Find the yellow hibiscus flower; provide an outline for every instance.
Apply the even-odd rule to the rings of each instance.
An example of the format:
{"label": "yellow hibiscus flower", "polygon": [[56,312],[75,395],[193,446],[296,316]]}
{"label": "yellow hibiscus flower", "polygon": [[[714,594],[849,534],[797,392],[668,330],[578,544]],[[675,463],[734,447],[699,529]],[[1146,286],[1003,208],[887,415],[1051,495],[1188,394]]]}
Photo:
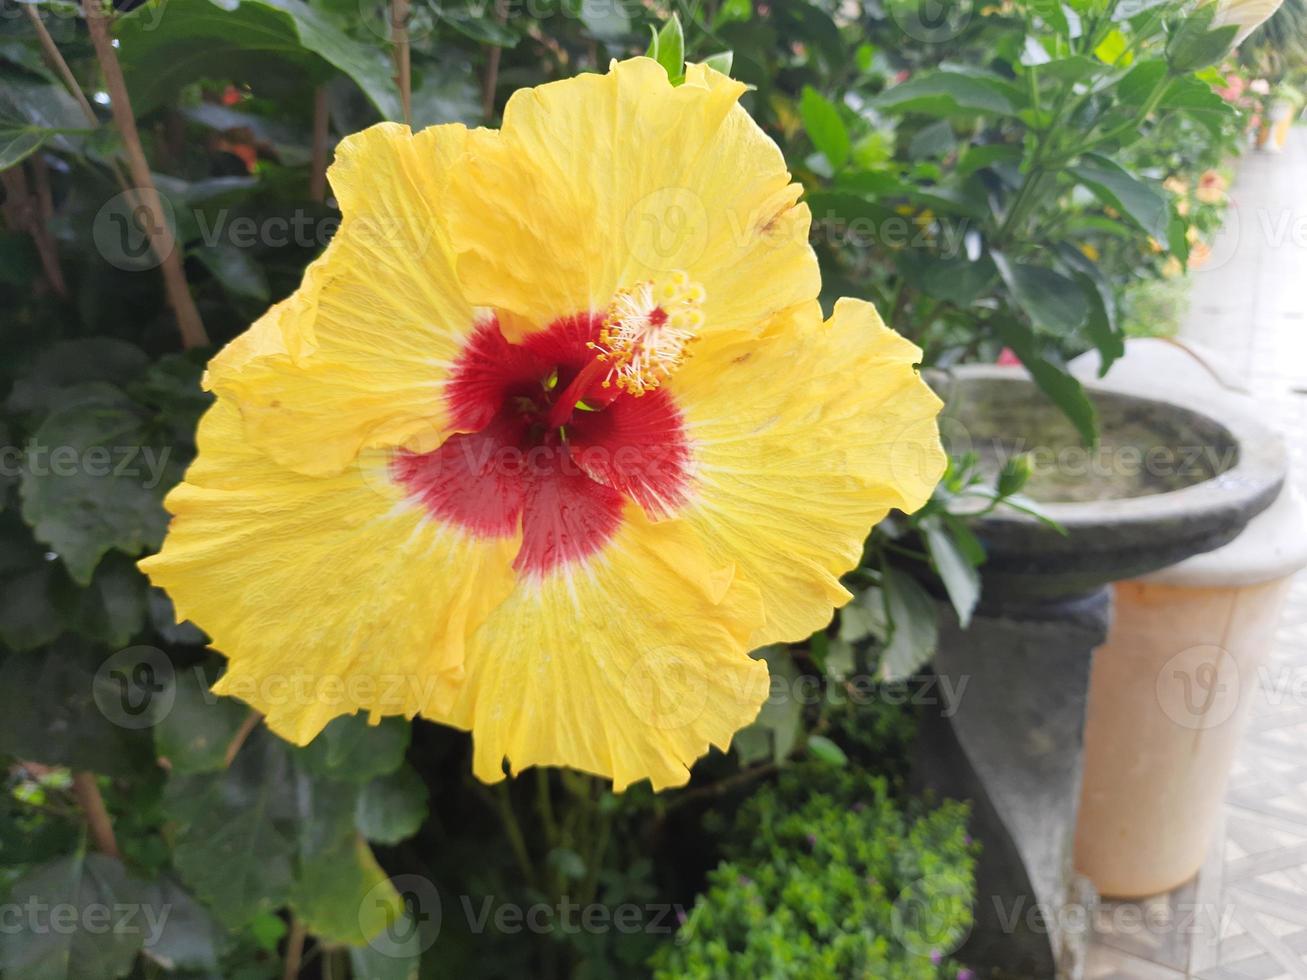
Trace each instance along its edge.
{"label": "yellow hibiscus flower", "polygon": [[768,692],[767,668],[749,650],[811,635],[850,597],[839,577],[858,564],[867,531],[892,508],[913,511],[927,499],[944,466],[935,421],[940,404],[914,371],[920,350],[885,327],[869,303],[842,299],[823,323],[807,211],[777,149],[737,103],[745,86],[699,65],[675,88],[655,61],[639,57],[592,74],[515,93],[498,131],[382,124],[343,140],[329,176],[344,220],[295,293],[215,356],[205,379],[218,398],[199,426],[197,459],[166,503],[174,519],[162,551],[141,565],[230,661],[216,690],[248,700],[283,737],[303,745],[341,713],[422,715],[472,732],[475,774],[488,782],[533,765],[565,765],[612,778],[617,789],[647,777],[656,789],[685,783],[692,762],[754,719]]}

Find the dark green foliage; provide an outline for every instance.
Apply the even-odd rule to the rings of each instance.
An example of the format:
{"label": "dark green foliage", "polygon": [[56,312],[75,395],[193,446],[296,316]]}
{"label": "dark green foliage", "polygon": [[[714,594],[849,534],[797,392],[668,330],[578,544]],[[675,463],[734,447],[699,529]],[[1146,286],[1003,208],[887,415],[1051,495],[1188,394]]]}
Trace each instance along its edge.
{"label": "dark green foliage", "polygon": [[967,808],[951,802],[933,809],[916,801],[903,806],[890,792],[885,781],[860,768],[805,764],[785,772],[778,784],[760,791],[743,807],[732,830],[726,861],[709,875],[709,884],[673,943],[662,948],[654,959],[658,978],[790,977],[817,980],[938,978],[956,976],[959,968],[946,958],[970,931],[975,849],[965,834]]}

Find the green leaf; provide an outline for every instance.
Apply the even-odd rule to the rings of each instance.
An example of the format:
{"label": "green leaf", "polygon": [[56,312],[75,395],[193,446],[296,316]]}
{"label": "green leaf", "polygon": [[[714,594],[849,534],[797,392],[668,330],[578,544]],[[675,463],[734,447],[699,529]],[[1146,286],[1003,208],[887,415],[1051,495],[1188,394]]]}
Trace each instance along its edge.
{"label": "green leaf", "polygon": [[1237,110],[1223,99],[1208,83],[1192,75],[1186,75],[1171,81],[1159,105],[1162,109],[1178,109],[1208,129],[1214,138],[1223,139],[1223,126],[1236,116]]}
{"label": "green leaf", "polygon": [[836,106],[811,86],[805,86],[800,101],[799,110],[805,129],[817,150],[825,156],[835,170],[842,168],[848,159],[851,148],[849,134]]}
{"label": "green leaf", "polygon": [[732,50],[727,50],[706,57],[702,60],[704,65],[720,73],[729,77],[733,66],[734,54]]}
{"label": "green leaf", "polygon": [[88,584],[100,559],[114,548],[133,557],[160,545],[168,520],[161,497],[181,479],[182,467],[172,448],[151,431],[151,415],[121,391],[102,384],[65,390],[66,406],[51,413],[34,433],[21,483],[24,519],[30,524],[37,539],[51,545],[78,584]]}
{"label": "green leaf", "polygon": [[143,628],[146,618],[148,584],[143,574],[137,570],[133,561],[121,555],[110,554],[97,566],[90,586],[76,594],[76,602],[70,613],[73,628],[83,635],[112,647],[124,647]]}
{"label": "green leaf", "polygon": [[1151,59],[1135,64],[1117,84],[1115,93],[1118,101],[1124,104],[1134,106],[1142,106],[1166,76],[1168,69],[1166,62],[1162,59]]}
{"label": "green leaf", "polygon": [[836,767],[845,767],[848,763],[848,758],[845,752],[834,742],[825,736],[819,735],[813,735],[807,740],[806,745],[808,752],[816,759],[828,765]]}
{"label": "green leaf", "polygon": [[385,934],[374,938],[367,945],[351,947],[349,952],[352,975],[358,980],[417,980],[422,950],[422,932],[406,910],[394,923],[387,928]]}
{"label": "green leaf", "polygon": [[958,163],[956,170],[960,177],[965,177],[979,170],[1000,162],[1016,162],[1022,158],[1022,148],[1016,144],[996,143],[998,144],[975,145],[967,149]]}
{"label": "green leaf", "polygon": [[1010,261],[1000,253],[994,251],[991,255],[1001,277],[1008,287],[1017,306],[1025,312],[1036,325],[1059,335],[1067,335],[1080,328],[1088,317],[1088,304],[1080,287],[1072,280],[1058,272],[1041,266]]}
{"label": "green leaf", "polygon": [[213,694],[202,667],[195,666],[178,672],[173,679],[172,708],[153,727],[155,750],[158,756],[168,760],[170,771],[179,775],[221,771],[224,767],[227,748],[249,714],[249,709],[237,700]]}
{"label": "green leaf", "polygon": [[1097,444],[1098,436],[1096,411],[1079,381],[1064,370],[1043,357],[1033,336],[1028,329],[1014,321],[1006,320],[999,323],[1000,336],[1024,364],[1036,383],[1064,413],[1076,427],[1086,445],[1093,446]]}
{"label": "green leaf", "polygon": [[1021,106],[1009,83],[998,76],[955,69],[940,69],[920,74],[887,90],[873,100],[874,107],[883,111],[914,112],[936,116],[979,114],[1000,115],[1014,115]]}
{"label": "green leaf", "polygon": [[858,643],[869,638],[884,639],[889,631],[885,611],[883,594],[879,588],[870,588],[857,595],[839,611],[839,629],[838,638],[851,643]]}
{"label": "green leaf", "polygon": [[355,824],[360,833],[370,841],[391,845],[398,843],[418,832],[427,815],[427,787],[415,770],[406,764],[394,772],[374,779],[363,787],[358,797],[355,809]]}
{"label": "green leaf", "polygon": [[576,881],[584,878],[587,870],[584,859],[575,851],[569,848],[561,847],[554,847],[546,856],[546,864],[566,878]]}
{"label": "green leaf", "polygon": [[1124,33],[1118,29],[1113,29],[1104,38],[1095,49],[1094,55],[1107,65],[1129,64],[1132,59],[1130,52],[1131,45]]}
{"label": "green leaf", "polygon": [[770,646],[753,652],[752,656],[762,659],[767,663],[771,684],[770,694],[753,723],[735,735],[732,744],[741,765],[746,766],[762,762],[778,762],[786,758],[793,750],[802,728],[802,705],[794,693],[800,674],[787,648],[783,646]]}
{"label": "green leaf", "polygon": [[12,412],[38,421],[68,401],[64,389],[89,382],[104,382],[114,385],[124,385],[139,376],[150,365],[147,355],[135,345],[116,339],[96,337],[57,342],[43,348],[34,361],[15,382],[5,405]]}
{"label": "green leaf", "polygon": [[1080,83],[1103,73],[1106,69],[1099,61],[1084,55],[1074,55],[1068,57],[1055,59],[1038,66],[1038,74],[1041,79],[1046,78],[1053,79],[1063,82]]}
{"label": "green leaf", "polygon": [[359,945],[376,936],[404,914],[403,902],[362,837],[355,834],[302,857],[299,872],[291,898],[293,908],[312,933],[330,941]]}
{"label": "green leaf", "polygon": [[931,520],[921,522],[933,564],[957,613],[960,624],[964,629],[968,627],[981,593],[981,580],[977,568],[968,560],[948,529],[938,521]]}
{"label": "green leaf", "polygon": [[402,764],[410,736],[410,724],[406,719],[398,717],[383,718],[375,725],[369,723],[364,713],[334,718],[326,727],[301,753],[304,766],[315,775],[356,783],[363,783],[394,771]]}
{"label": "green leaf", "polygon": [[1177,215],[1172,218],[1168,226],[1168,242],[1171,252],[1187,267],[1190,255],[1190,243],[1188,239],[1189,224],[1184,218]]}
{"label": "green leaf", "polygon": [[1087,154],[1081,163],[1070,168],[1070,173],[1081,183],[1092,191],[1104,203],[1127,215],[1141,228],[1161,243],[1166,241],[1170,214],[1169,201],[1161,188],[1142,180],[1110,159],[1096,154]]}
{"label": "green leaf", "polygon": [[1051,28],[1059,37],[1070,38],[1070,27],[1065,13],[1062,8],[1060,0],[1031,0],[1030,7],[1044,22],[1047,28]]}
{"label": "green leaf", "polygon": [[315,81],[325,81],[335,69],[351,78],[387,119],[401,118],[402,112],[393,67],[379,38],[373,44],[351,37],[316,7],[302,0],[250,0],[226,6],[209,0],[155,0],[120,18],[116,25],[120,58],[136,114],[141,116],[172,98],[188,83],[207,78],[262,81],[279,68]]}
{"label": "green leaf", "polygon": [[[89,131],[90,125],[73,98],[61,84],[32,80],[7,74],[0,85],[0,156],[0,169],[7,169],[48,141],[57,149],[66,151],[80,148],[82,135]],[[40,135],[35,147],[30,144]]]}
{"label": "green leaf", "polygon": [[1125,355],[1125,335],[1117,328],[1115,300],[1103,283],[1082,271],[1076,277],[1089,302],[1090,309],[1087,325],[1088,333],[1100,355],[1099,378],[1104,377],[1116,361]]}
{"label": "green leaf", "polygon": [[215,245],[201,245],[189,251],[189,255],[201,263],[227,292],[237,297],[245,297],[266,302],[269,298],[269,285],[262,266],[256,262],[248,250],[226,243]]}
{"label": "green leaf", "polygon": [[519,36],[513,28],[484,13],[485,7],[478,8],[460,9],[441,5],[434,8],[437,18],[461,34],[479,44],[504,48],[512,47],[518,42]]}
{"label": "green leaf", "polygon": [[997,272],[993,263],[987,257],[973,263],[964,257],[940,258],[925,256],[913,271],[913,275],[924,292],[936,299],[951,303],[962,309],[968,308],[978,298],[989,290],[997,278]]}
{"label": "green leaf", "polygon": [[648,55],[656,60],[665,70],[673,85],[679,85],[684,79],[685,44],[683,30],[678,14],[673,13],[671,17],[654,36]]}
{"label": "green leaf", "polygon": [[176,822],[173,862],[184,881],[227,927],[237,929],[259,913],[277,909],[289,898],[293,877],[297,809],[294,798],[293,772],[285,745],[267,732],[255,731],[240,750],[231,767],[218,773],[170,776],[165,793],[165,809]]}
{"label": "green leaf", "polygon": [[[113,677],[100,671],[104,652],[67,633],[41,653],[11,654],[0,667],[0,753],[49,765],[61,765],[113,775],[138,773],[150,765],[154,756],[148,731],[116,725],[100,706],[113,706],[120,694]],[[152,718],[143,715],[141,723],[148,725]],[[163,700],[154,702],[162,708]]]}
{"label": "green leaf", "polygon": [[17,980],[111,980],[128,974],[146,937],[146,917],[141,914],[145,895],[142,884],[129,878],[119,859],[82,851],[31,870],[11,887],[5,908],[20,914],[9,916],[0,947],[0,963],[6,976]]}
{"label": "green leaf", "polygon": [[952,153],[958,143],[950,120],[939,120],[918,131],[911,139],[908,150],[909,158],[913,161],[944,157]]}
{"label": "green leaf", "polygon": [[51,131],[34,126],[14,127],[0,123],[0,171],[10,169],[39,149],[51,135]]}
{"label": "green leaf", "polygon": [[147,936],[144,951],[150,959],[169,970],[187,969],[213,972],[218,970],[218,940],[220,930],[212,915],[172,877],[165,877],[147,888],[146,906],[160,911],[161,922],[156,936]]}
{"label": "green leaf", "polygon": [[1166,52],[1172,73],[1178,76],[1187,75],[1217,63],[1231,51],[1240,27],[1236,24],[1211,29],[1218,11],[1218,4],[1210,3],[1198,7],[1181,20],[1178,29],[1172,34],[1167,43]]}
{"label": "green leaf", "polygon": [[908,678],[925,666],[934,655],[938,644],[938,615],[934,600],[914,578],[885,564],[882,568],[882,586],[892,633],[882,653],[880,673],[883,680],[892,682]]}

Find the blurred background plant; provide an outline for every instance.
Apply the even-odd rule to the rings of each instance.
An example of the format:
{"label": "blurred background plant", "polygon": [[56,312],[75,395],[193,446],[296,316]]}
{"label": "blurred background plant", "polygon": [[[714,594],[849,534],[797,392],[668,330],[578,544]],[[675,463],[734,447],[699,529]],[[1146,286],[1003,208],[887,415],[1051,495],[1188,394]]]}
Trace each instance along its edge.
{"label": "blurred background plant", "polygon": [[[968,361],[1019,360],[1091,442],[1094,412],[1064,361],[1093,348],[1110,364],[1130,331],[1165,332],[1183,295],[1184,272],[1206,262],[1225,207],[1230,161],[1302,82],[1304,0],[1291,0],[1231,58],[1232,32],[1181,0],[709,1],[670,6],[609,0],[239,0],[171,0],[113,7],[5,0],[0,26],[0,304],[0,540],[0,748],[8,774],[0,811],[0,886],[8,890],[0,963],[6,977],[198,977],[625,976],[629,975],[967,977],[950,955],[969,926],[973,853],[961,807],[913,800],[906,775],[916,709],[944,697],[921,670],[933,653],[941,609],[966,621],[979,601],[984,547],[968,529],[968,516],[997,506],[1030,509],[1021,457],[992,473],[962,454],[922,513],[885,521],[845,583],[856,598],[809,642],[761,651],[773,674],[773,696],[728,752],[704,758],[688,788],[656,797],[639,787],[619,797],[581,774],[543,771],[490,790],[470,779],[466,736],[424,723],[340,719],[305,750],[278,741],[240,704],[208,693],[223,663],[132,565],[159,544],[167,520],[160,502],[192,455],[203,361],[295,286],[340,219],[323,176],[335,140],[380,119],[494,125],[510,92],[648,50],[676,77],[685,58],[709,61],[754,86],[744,100],[805,186],[827,293],[866,297],[940,369]],[[523,925],[523,908],[636,908],[635,928]],[[122,904],[167,915],[157,931],[90,928],[89,909]],[[57,906],[77,910],[63,930],[29,910]],[[925,902],[930,921],[903,916]]]}

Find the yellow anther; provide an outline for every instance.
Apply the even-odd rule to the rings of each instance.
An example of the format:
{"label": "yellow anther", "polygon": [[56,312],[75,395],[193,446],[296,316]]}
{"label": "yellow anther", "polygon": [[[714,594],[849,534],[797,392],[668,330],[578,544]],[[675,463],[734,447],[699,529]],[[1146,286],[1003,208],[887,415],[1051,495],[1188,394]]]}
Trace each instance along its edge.
{"label": "yellow anther", "polygon": [[605,387],[614,385],[636,397],[659,387],[685,360],[687,347],[704,325],[704,317],[698,307],[705,295],[704,287],[691,281],[686,273],[678,270],[663,280],[645,282],[619,290],[610,305],[595,348],[600,359],[612,366],[603,383]]}

